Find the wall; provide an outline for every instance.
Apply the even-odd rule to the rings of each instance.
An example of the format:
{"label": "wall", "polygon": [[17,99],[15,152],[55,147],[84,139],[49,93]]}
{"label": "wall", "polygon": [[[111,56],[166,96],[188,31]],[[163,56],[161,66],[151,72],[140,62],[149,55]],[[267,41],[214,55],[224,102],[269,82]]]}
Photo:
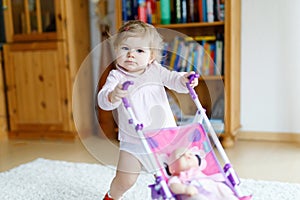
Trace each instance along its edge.
{"label": "wall", "polygon": [[296,0],[277,0],[275,4],[273,0],[242,0],[242,43],[241,84],[241,118],[242,130],[247,131],[256,131],[290,133],[300,133],[300,67],[300,14],[299,10],[300,6],[300,1]]}

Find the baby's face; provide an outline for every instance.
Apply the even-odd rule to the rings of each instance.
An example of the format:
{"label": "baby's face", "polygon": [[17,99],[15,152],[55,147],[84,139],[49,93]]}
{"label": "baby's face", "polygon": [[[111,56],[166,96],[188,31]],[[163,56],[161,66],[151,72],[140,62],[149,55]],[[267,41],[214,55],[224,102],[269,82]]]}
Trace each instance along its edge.
{"label": "baby's face", "polygon": [[117,57],[117,62],[120,67],[129,72],[135,74],[139,74],[143,73],[148,64],[152,62],[152,58],[151,53],[149,46],[149,41],[141,37],[130,37],[125,40],[123,40],[121,44],[117,47],[116,51]]}
{"label": "baby's face", "polygon": [[180,173],[182,171],[188,170],[194,167],[197,167],[198,165],[198,160],[194,153],[187,151],[179,157],[171,164],[170,163],[169,169],[172,174],[176,175]]}

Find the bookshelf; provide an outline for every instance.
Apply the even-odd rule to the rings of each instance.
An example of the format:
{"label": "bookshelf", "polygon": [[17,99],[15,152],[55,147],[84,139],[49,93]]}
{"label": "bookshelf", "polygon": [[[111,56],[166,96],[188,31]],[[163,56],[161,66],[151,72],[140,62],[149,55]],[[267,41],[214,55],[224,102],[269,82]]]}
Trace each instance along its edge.
{"label": "bookshelf", "polygon": [[89,52],[89,9],[87,4],[81,1],[61,0],[49,0],[45,1],[39,0],[30,1],[26,0],[6,0],[3,12],[4,16],[6,41],[3,47],[5,79],[7,100],[9,129],[8,138],[40,139],[74,139],[76,130],[73,122],[72,109],[72,88],[75,77],[81,63]]}
{"label": "bookshelf", "polygon": [[[241,0],[228,0],[222,1],[224,4],[224,20],[222,21],[207,22],[199,21],[184,23],[176,23],[172,22],[169,24],[161,24],[158,19],[153,25],[156,27],[173,30],[191,37],[195,37],[201,35],[210,35],[220,33],[223,35],[223,57],[224,61],[223,66],[223,73],[218,76],[211,75],[203,76],[199,79],[199,86],[195,89],[199,97],[202,104],[207,112],[209,117],[212,113],[212,108],[217,101],[219,96],[223,94],[224,118],[224,130],[222,134],[220,134],[221,140],[224,147],[230,147],[234,145],[236,133],[240,126],[240,24]],[[123,23],[122,12],[122,1],[117,0],[115,3],[115,7],[116,29],[120,27]],[[185,97],[178,95],[177,98],[181,101],[185,102],[181,109],[186,110],[191,110],[191,106],[192,102],[189,102]],[[151,2],[161,3],[161,1],[153,1]],[[156,17],[160,15],[156,13]],[[160,4],[156,7],[159,8]],[[171,3],[176,1],[170,1]]]}

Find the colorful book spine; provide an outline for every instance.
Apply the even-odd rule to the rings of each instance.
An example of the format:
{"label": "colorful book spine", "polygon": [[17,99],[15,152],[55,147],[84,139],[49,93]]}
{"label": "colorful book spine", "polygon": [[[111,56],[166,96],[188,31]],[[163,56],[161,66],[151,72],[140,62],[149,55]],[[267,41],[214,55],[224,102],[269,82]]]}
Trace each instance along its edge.
{"label": "colorful book spine", "polygon": [[221,21],[220,10],[220,0],[214,0],[214,21]]}
{"label": "colorful book spine", "polygon": [[202,23],[203,22],[207,22],[207,4],[206,0],[202,0],[202,11],[201,9],[203,17]]}
{"label": "colorful book spine", "polygon": [[138,6],[138,0],[131,0],[132,2],[132,7],[128,9],[131,9],[132,11],[132,19],[138,20],[136,19],[140,18],[138,16],[138,8],[139,4]]}
{"label": "colorful book spine", "polygon": [[199,21],[198,16],[199,15],[197,11],[198,11],[198,0],[188,0],[187,9],[187,22],[195,22]]}
{"label": "colorful book spine", "polygon": [[161,24],[170,24],[171,20],[170,4],[170,0],[160,0],[160,6],[161,20]]}
{"label": "colorful book spine", "polygon": [[211,43],[209,43],[210,47],[209,45],[210,49],[210,56],[209,71],[209,75],[216,75],[216,71],[215,58],[215,51],[216,47],[215,46],[215,42]]}
{"label": "colorful book spine", "polygon": [[197,62],[197,73],[202,74],[203,62],[204,50],[202,45],[198,44],[196,48],[197,53],[198,51],[197,55],[198,53]]}
{"label": "colorful book spine", "polygon": [[123,21],[126,21],[136,19],[152,24],[159,24],[182,23],[205,22],[224,21],[224,4],[222,0],[122,0],[122,17]]}
{"label": "colorful book spine", "polygon": [[195,68],[193,67],[194,61],[194,44],[196,44],[192,41],[193,42],[189,42],[188,48],[190,53],[189,52],[187,63],[186,71],[189,72],[193,70]]}
{"label": "colorful book spine", "polygon": [[223,43],[222,36],[217,34],[218,35],[198,36],[193,38],[191,37],[176,37],[170,42],[166,44],[168,48],[163,50],[164,58],[162,64],[168,67],[168,69],[182,72],[193,71],[203,75],[221,75],[223,67]]}
{"label": "colorful book spine", "polygon": [[156,0],[150,0],[151,4],[150,2],[151,6],[152,16],[151,15],[152,19],[150,20],[152,20],[152,24],[157,24],[158,23],[157,18],[157,13]]}
{"label": "colorful book spine", "polygon": [[188,59],[190,51],[189,47],[188,49],[188,43],[190,42],[186,41],[185,44],[185,49],[182,60],[181,65],[180,71],[182,72],[186,72],[187,71],[188,63]]}
{"label": "colorful book spine", "polygon": [[182,23],[182,13],[181,9],[182,11],[181,4],[181,0],[176,0],[175,5],[175,11],[176,23]]}
{"label": "colorful book spine", "polygon": [[223,41],[219,40],[216,40],[216,59],[215,64],[217,69],[216,70],[216,75],[221,75],[223,74],[222,70],[223,62]]}
{"label": "colorful book spine", "polygon": [[184,43],[181,39],[179,42],[179,43],[178,47],[175,61],[174,66],[174,70],[176,71],[180,71],[180,62],[182,57],[181,53],[182,55],[182,52],[184,49],[185,44]]}
{"label": "colorful book spine", "polygon": [[128,7],[128,2],[130,1],[126,0],[122,0],[122,20],[124,21],[128,21],[130,17],[129,15],[128,17],[128,9],[127,11]]}
{"label": "colorful book spine", "polygon": [[146,12],[147,20],[146,18],[147,23],[153,24],[151,23],[153,23],[152,20],[153,11],[152,10],[151,1],[150,0],[146,0]]}
{"label": "colorful book spine", "polygon": [[160,0],[156,0],[156,21],[157,23],[161,23],[161,11]]}
{"label": "colorful book spine", "polygon": [[162,57],[161,64],[162,66],[166,66],[167,64],[167,60],[168,52],[169,44],[168,43],[164,43],[164,44],[162,52]]}
{"label": "colorful book spine", "polygon": [[173,40],[173,45],[171,58],[170,63],[170,69],[174,70],[172,69],[174,69],[175,61],[177,54],[177,52],[179,44],[179,38],[177,37],[176,36]]}
{"label": "colorful book spine", "polygon": [[202,1],[205,1],[203,0],[198,0],[198,13],[199,17],[198,15],[199,21],[199,22],[203,22],[204,18],[203,20],[203,5]]}
{"label": "colorful book spine", "polygon": [[207,3],[206,7],[207,21],[208,22],[214,22],[214,0],[206,0],[206,5]]}
{"label": "colorful book spine", "polygon": [[187,23],[187,12],[188,14],[187,7],[187,0],[181,0],[181,11],[182,19],[182,23]]}
{"label": "colorful book spine", "polygon": [[138,0],[138,19],[144,22],[147,22],[147,12],[146,1],[144,0]]}

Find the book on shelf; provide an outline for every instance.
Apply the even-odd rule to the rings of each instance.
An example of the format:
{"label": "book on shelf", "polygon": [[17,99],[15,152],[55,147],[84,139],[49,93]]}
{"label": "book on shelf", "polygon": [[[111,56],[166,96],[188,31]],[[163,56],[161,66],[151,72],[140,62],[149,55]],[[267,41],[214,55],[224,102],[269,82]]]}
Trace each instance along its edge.
{"label": "book on shelf", "polygon": [[138,14],[139,7],[138,0],[122,0],[122,20],[125,22],[129,20],[139,19],[139,15]]}
{"label": "book on shelf", "polygon": [[198,4],[198,0],[188,0],[187,9],[187,22],[199,22]]}
{"label": "book on shelf", "polygon": [[171,15],[170,0],[160,0],[160,10],[161,24],[170,24],[171,22]]}
{"label": "book on shelf", "polygon": [[148,23],[155,24],[185,23],[198,22],[205,22],[224,21],[224,0],[122,0],[122,17],[123,21],[126,21],[134,19],[139,19]]}
{"label": "book on shelf", "polygon": [[214,5],[213,8],[214,12],[213,10],[214,16],[214,21],[223,21],[221,17],[220,2],[220,0],[213,0]]}
{"label": "book on shelf", "polygon": [[202,21],[200,22],[207,22],[207,5],[206,0],[202,0],[202,6],[200,12],[202,12]]}
{"label": "book on shelf", "polygon": [[158,23],[157,18],[157,7],[156,0],[146,0],[146,8],[147,22],[151,24],[156,24]]}
{"label": "book on shelf", "polygon": [[207,22],[214,22],[214,0],[206,0],[206,8]]}
{"label": "book on shelf", "polygon": [[175,8],[175,20],[176,18],[175,22],[178,23],[182,23],[182,5],[181,0],[175,0],[174,4]]}
{"label": "book on shelf", "polygon": [[173,39],[171,53],[170,65],[170,69],[172,70],[174,69],[175,61],[176,58],[179,52],[177,52],[178,50],[179,43],[179,39],[180,38],[176,37]]}
{"label": "book on shelf", "polygon": [[219,8],[220,14],[219,12],[220,17],[220,21],[224,21],[225,17],[225,0],[219,0],[220,4],[219,5],[220,10]]}
{"label": "book on shelf", "polygon": [[[144,22],[148,22],[147,19],[147,13],[146,0],[138,0],[138,19]],[[149,23],[151,23],[150,21]]]}
{"label": "book on shelf", "polygon": [[181,0],[181,13],[182,17],[181,22],[183,23],[187,23],[187,0]]}
{"label": "book on shelf", "polygon": [[[224,121],[220,119],[212,119],[208,120],[210,121],[212,127],[217,134],[225,133],[224,132]],[[207,132],[209,131],[208,128],[207,124],[204,124],[204,128]]]}
{"label": "book on shelf", "polygon": [[[186,114],[184,113],[179,105],[181,103],[180,100],[174,98],[174,97],[171,93],[167,92],[167,97],[174,117],[176,121],[177,125],[181,126],[182,125],[198,122],[202,124],[203,124],[203,128],[207,131],[208,131],[208,127],[206,123],[204,123],[203,118],[203,116],[199,115],[198,115],[197,111],[195,115],[190,114]],[[209,120],[215,132],[218,134],[224,133],[224,119],[214,118],[209,119]]]}
{"label": "book on shelf", "polygon": [[223,42],[220,36],[210,35],[208,36],[198,36],[193,38],[189,37],[181,38],[183,37],[175,37],[170,43],[166,43],[163,51],[163,58],[162,64],[168,67],[168,69],[182,72],[189,71],[195,71],[203,75],[221,75],[223,70],[223,56],[224,58],[223,49]]}

